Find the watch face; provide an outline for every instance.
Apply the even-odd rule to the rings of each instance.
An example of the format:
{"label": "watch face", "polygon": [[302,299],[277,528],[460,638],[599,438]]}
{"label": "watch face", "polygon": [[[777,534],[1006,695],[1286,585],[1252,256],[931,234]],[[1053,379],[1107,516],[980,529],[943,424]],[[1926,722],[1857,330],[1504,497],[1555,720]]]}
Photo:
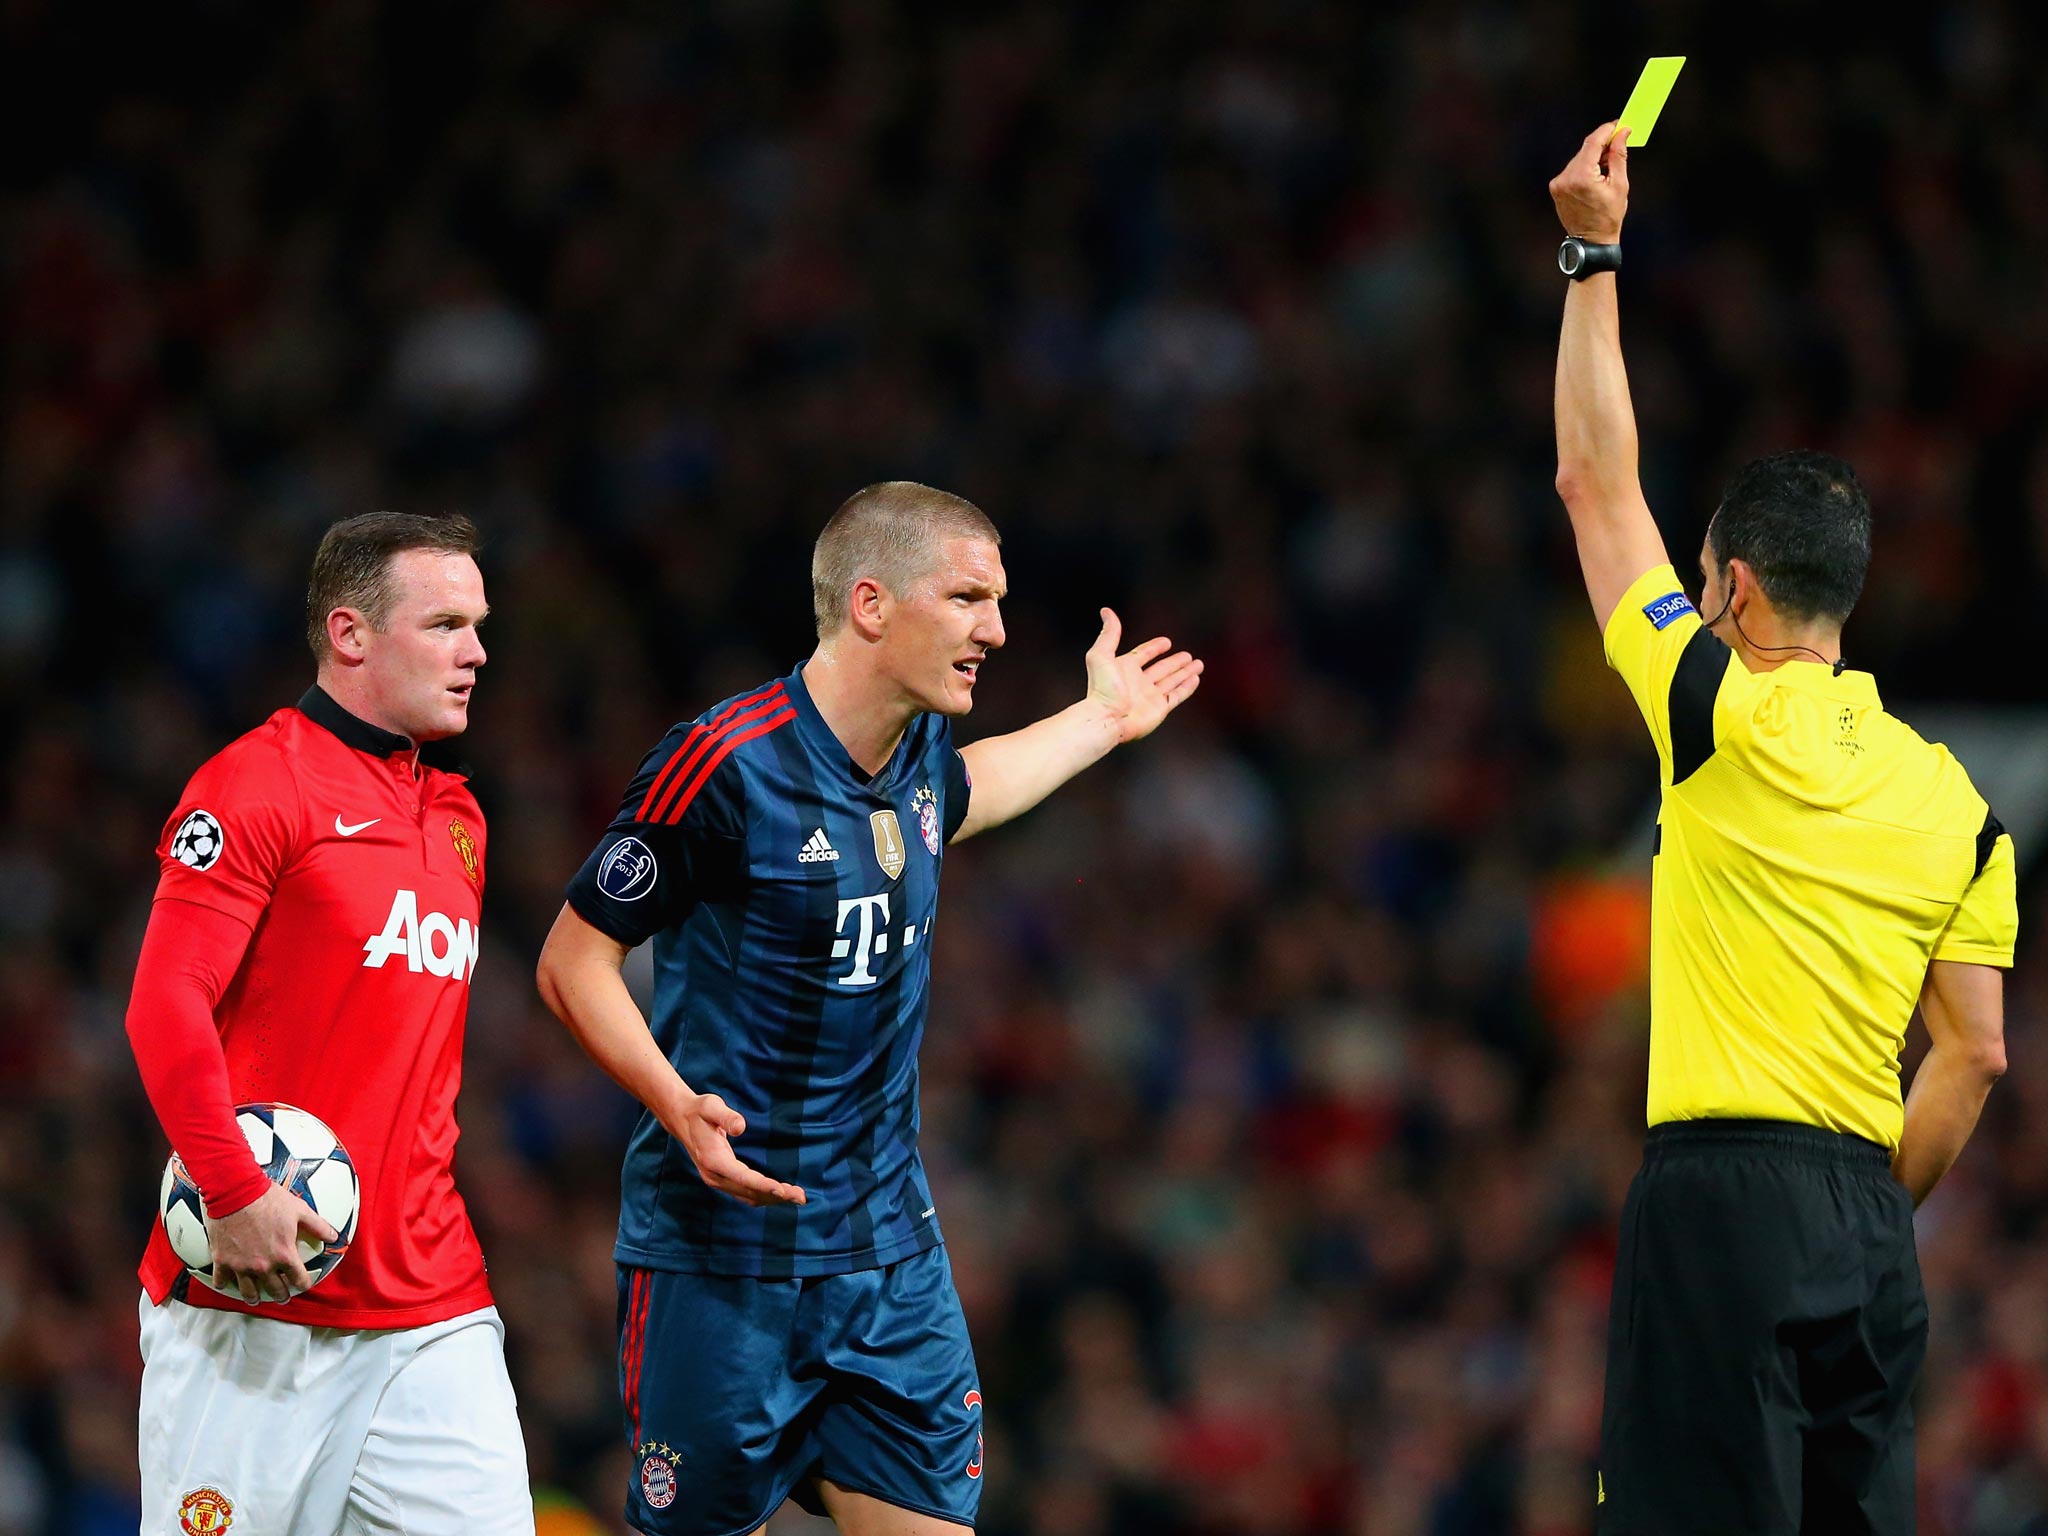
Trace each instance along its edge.
{"label": "watch face", "polygon": [[1585,256],[1585,245],[1574,237],[1563,242],[1558,251],[1558,265],[1561,272],[1568,277],[1575,274],[1582,264]]}

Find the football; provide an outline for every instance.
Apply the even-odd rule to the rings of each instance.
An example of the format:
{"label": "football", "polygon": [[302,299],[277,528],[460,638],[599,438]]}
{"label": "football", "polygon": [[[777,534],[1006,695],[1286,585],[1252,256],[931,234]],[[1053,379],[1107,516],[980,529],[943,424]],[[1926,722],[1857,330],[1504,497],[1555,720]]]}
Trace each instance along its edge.
{"label": "football", "polygon": [[[357,1223],[359,1187],[353,1163],[331,1130],[313,1114],[286,1104],[257,1103],[238,1106],[235,1116],[252,1152],[270,1179],[303,1199],[341,1234],[339,1241],[323,1245],[300,1238],[299,1255],[316,1285],[339,1264],[349,1248]],[[160,1187],[160,1216],[174,1252],[194,1279],[225,1295],[237,1295],[233,1288],[214,1284],[204,1201],[175,1150],[164,1169]]]}

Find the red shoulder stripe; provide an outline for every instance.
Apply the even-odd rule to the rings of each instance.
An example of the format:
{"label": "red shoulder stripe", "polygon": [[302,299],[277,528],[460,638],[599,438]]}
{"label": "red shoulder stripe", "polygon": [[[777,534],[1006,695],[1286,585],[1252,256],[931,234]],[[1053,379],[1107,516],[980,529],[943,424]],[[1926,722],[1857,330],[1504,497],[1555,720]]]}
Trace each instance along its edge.
{"label": "red shoulder stripe", "polygon": [[668,821],[672,804],[679,791],[713,749],[738,731],[767,714],[790,707],[785,694],[775,693],[761,703],[728,719],[721,717],[724,723],[700,736],[677,765],[659,799],[654,802],[650,812],[639,819],[647,821]]}
{"label": "red shoulder stripe", "polygon": [[767,689],[735,702],[711,722],[695,726],[653,780],[636,817],[640,821],[657,820],[676,786],[687,773],[701,750],[744,711],[765,701],[779,702],[786,697],[779,682]]}
{"label": "red shoulder stripe", "polygon": [[719,730],[741,711],[780,692],[783,685],[779,682],[753,695],[737,700],[714,720],[694,726],[652,782],[636,819],[647,820],[656,800],[662,793],[671,775],[704,737]]}
{"label": "red shoulder stripe", "polygon": [[796,718],[796,709],[785,704],[781,711],[746,729],[726,736],[704,762],[683,792],[673,811],[664,819],[671,825],[678,824],[691,802],[723,759],[740,744],[773,731]]}

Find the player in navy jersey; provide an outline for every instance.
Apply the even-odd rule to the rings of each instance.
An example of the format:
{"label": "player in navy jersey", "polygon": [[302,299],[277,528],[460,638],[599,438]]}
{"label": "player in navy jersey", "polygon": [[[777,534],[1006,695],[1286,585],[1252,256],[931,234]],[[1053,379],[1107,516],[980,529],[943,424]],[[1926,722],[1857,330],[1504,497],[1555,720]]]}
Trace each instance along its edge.
{"label": "player in navy jersey", "polygon": [[[999,535],[973,504],[921,485],[890,481],[855,493],[821,532],[811,565],[819,644],[806,664],[674,728],[640,765],[611,826],[575,878],[539,963],[541,993],[588,1053],[646,1107],[627,1150],[618,1245],[621,1385],[633,1453],[626,1519],[662,1536],[746,1536],[792,1494],[854,1536],[911,1535],[974,1524],[981,1474],[980,1389],[918,1145],[917,1054],[925,1020],[940,871],[946,844],[1017,816],[1118,745],[1144,737],[1197,688],[1203,664],[1161,637],[1117,655],[1122,627],[1106,608],[1080,702],[1023,730],[954,748],[951,720],[970,711],[981,663],[1004,642]],[[643,1019],[620,976],[626,953],[651,937],[656,949],[653,1019]]]}

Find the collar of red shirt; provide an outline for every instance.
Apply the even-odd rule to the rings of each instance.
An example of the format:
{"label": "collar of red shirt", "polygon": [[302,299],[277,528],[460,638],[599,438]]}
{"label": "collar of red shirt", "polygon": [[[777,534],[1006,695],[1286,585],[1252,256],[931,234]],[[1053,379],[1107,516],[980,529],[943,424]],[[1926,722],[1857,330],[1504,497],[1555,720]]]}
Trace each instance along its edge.
{"label": "collar of red shirt", "polygon": [[316,724],[329,731],[352,749],[381,757],[387,757],[412,750],[415,744],[406,736],[377,727],[346,710],[316,683],[298,701],[297,708]]}

